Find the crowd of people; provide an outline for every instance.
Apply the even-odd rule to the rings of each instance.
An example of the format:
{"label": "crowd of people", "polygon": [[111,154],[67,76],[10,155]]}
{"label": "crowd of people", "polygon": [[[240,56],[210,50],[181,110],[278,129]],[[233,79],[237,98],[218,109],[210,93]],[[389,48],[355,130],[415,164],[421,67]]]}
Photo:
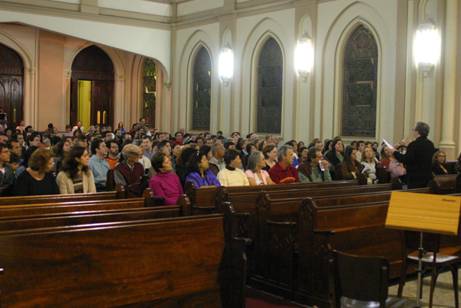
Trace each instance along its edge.
{"label": "crowd of people", "polygon": [[91,127],[86,131],[79,122],[73,127],[67,126],[65,132],[59,133],[51,122],[45,132],[39,132],[21,122],[16,128],[4,127],[0,133],[0,195],[27,195],[88,193],[112,190],[118,185],[123,185],[130,195],[140,196],[146,187],[150,187],[155,195],[163,199],[164,204],[175,204],[188,184],[198,188],[204,186],[233,186],[266,185],[300,182],[327,182],[337,180],[356,180],[363,184],[368,184],[393,181],[397,186],[413,188],[426,186],[434,175],[447,174],[446,155],[443,151],[437,150],[428,138],[429,126],[421,121],[416,125],[412,142],[399,144],[394,146],[365,141],[354,141],[346,146],[340,137],[325,140],[315,139],[309,144],[294,140],[282,142],[281,138],[268,135],[261,137],[254,133],[243,136],[238,132],[233,132],[227,139],[221,132],[212,133],[189,134],[181,130],[172,135],[148,127],[143,118],[127,130],[121,122],[115,130],[108,127]]}

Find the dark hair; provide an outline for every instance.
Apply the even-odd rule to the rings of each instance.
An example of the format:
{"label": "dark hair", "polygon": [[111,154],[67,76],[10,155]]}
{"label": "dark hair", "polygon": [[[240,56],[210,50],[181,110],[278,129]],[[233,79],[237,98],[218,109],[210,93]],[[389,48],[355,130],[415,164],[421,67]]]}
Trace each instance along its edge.
{"label": "dark hair", "polygon": [[341,137],[338,136],[334,138],[332,142],[332,152],[336,153],[336,144],[340,142],[342,142],[342,141]]}
{"label": "dark hair", "polygon": [[42,138],[41,134],[37,132],[33,132],[33,134],[32,132],[29,138],[29,142],[32,142],[37,136],[40,137],[40,142],[42,139]]}
{"label": "dark hair", "polygon": [[202,145],[204,146],[201,146],[199,150],[200,152],[201,153],[205,155],[209,155],[207,154],[211,152],[211,147],[207,145]]}
{"label": "dark hair", "polygon": [[248,154],[250,155],[251,153],[252,146],[253,147],[257,148],[256,147],[254,143],[249,143],[247,144],[245,149]]}
{"label": "dark hair", "polygon": [[225,149],[227,149],[231,146],[235,146],[235,143],[231,141],[227,142],[224,144]]}
{"label": "dark hair", "polygon": [[158,150],[159,151],[160,151],[170,142],[166,140],[164,140],[160,142],[156,145]]}
{"label": "dark hair", "polygon": [[188,173],[196,172],[198,173],[200,172],[200,168],[199,166],[203,157],[206,157],[206,154],[199,151],[197,151],[191,155],[187,164],[186,163]]}
{"label": "dark hair", "polygon": [[[68,156],[65,159],[63,163],[62,170],[63,171],[67,173],[70,177],[72,179],[73,179],[77,176],[78,172],[79,162],[77,162],[76,158],[81,158],[86,150],[84,147],[78,146],[73,146],[70,151]],[[88,172],[88,169],[89,170],[87,166],[83,166],[82,168],[82,172]]]}
{"label": "dark hair", "polygon": [[4,148],[8,148],[7,144],[3,143],[0,143],[0,153]]}
{"label": "dark hair", "polygon": [[350,146],[347,146],[344,152],[344,162],[347,166],[351,166],[356,163],[354,163],[351,157],[352,154],[356,149]]}
{"label": "dark hair", "polygon": [[230,166],[231,162],[235,160],[240,154],[237,150],[229,149],[225,152],[224,159],[224,161],[226,165],[226,166]]}
{"label": "dark hair", "polygon": [[91,152],[94,156],[96,154],[96,150],[99,149],[100,145],[105,142],[101,139],[97,138],[98,139],[94,139],[91,143],[91,147],[90,145],[91,151]]}
{"label": "dark hair", "polygon": [[110,149],[112,143],[118,144],[117,145],[119,148],[120,150],[120,146],[118,142],[114,140],[110,140],[106,142],[106,146]]}
{"label": "dark hair", "polygon": [[152,166],[157,173],[161,172],[161,168],[163,168],[163,163],[166,156],[166,155],[162,153],[158,153],[152,158],[151,162]]}
{"label": "dark hair", "polygon": [[265,158],[266,159],[268,159],[268,154],[275,148],[277,147],[273,144],[269,144],[264,147],[262,151]]}
{"label": "dark hair", "polygon": [[197,150],[191,147],[187,147],[183,149],[180,156],[177,160],[176,162],[176,166],[181,166],[186,167],[186,165],[190,158],[196,151]]}
{"label": "dark hair", "polygon": [[33,170],[42,173],[44,173],[47,167],[47,165],[50,159],[52,159],[52,155],[51,151],[47,149],[42,148],[34,151],[30,157],[28,162],[28,166]]}

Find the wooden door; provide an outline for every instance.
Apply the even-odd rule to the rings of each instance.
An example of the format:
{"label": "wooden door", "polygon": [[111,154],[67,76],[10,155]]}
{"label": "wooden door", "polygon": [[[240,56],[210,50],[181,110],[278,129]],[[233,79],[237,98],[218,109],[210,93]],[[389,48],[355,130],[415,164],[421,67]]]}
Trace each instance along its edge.
{"label": "wooden door", "polygon": [[24,69],[22,60],[18,54],[13,50],[1,44],[0,45],[0,109],[7,114],[8,122],[15,124],[23,119],[23,79]]}
{"label": "wooden door", "polygon": [[[114,70],[112,61],[109,57],[103,50],[96,46],[90,46],[80,52],[76,57],[72,65],[71,93],[70,112],[70,121],[73,126],[78,120],[78,80],[87,80],[92,81],[91,106],[90,125],[95,125],[99,124],[107,126],[108,125],[113,126],[113,108],[114,86]],[[98,110],[99,112],[99,122],[98,119]]]}
{"label": "wooden door", "polygon": [[[92,82],[91,115],[91,122],[95,124],[100,124],[104,126],[108,125],[112,125],[113,121],[113,103],[113,81],[105,81],[97,80]],[[99,117],[97,116],[99,111]]]}

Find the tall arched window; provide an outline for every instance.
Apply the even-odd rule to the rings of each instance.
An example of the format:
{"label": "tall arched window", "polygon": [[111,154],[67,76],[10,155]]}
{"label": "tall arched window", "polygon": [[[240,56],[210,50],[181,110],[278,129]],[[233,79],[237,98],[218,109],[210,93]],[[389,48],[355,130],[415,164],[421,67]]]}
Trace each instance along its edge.
{"label": "tall arched window", "polygon": [[258,64],[258,88],[256,117],[257,119],[257,132],[262,133],[266,133],[281,134],[281,128],[282,97],[283,73],[283,57],[281,48],[274,38],[270,37],[264,44],[261,51]]}
{"label": "tall arched window", "polygon": [[372,33],[364,26],[360,24],[353,32],[348,39],[344,56],[344,73],[343,92],[342,115],[342,130],[341,135],[345,136],[364,137],[376,137],[376,131],[377,84],[378,52],[377,45]]}
{"label": "tall arched window", "polygon": [[202,46],[197,53],[195,59],[193,67],[193,95],[192,118],[192,130],[210,130],[210,114],[211,92],[211,60],[208,51]]}
{"label": "tall arched window", "polygon": [[156,80],[157,78],[155,61],[151,59],[147,58],[144,60],[143,75],[143,105],[142,116],[147,120],[145,121],[153,126],[151,127],[155,127],[155,116],[156,94]]}

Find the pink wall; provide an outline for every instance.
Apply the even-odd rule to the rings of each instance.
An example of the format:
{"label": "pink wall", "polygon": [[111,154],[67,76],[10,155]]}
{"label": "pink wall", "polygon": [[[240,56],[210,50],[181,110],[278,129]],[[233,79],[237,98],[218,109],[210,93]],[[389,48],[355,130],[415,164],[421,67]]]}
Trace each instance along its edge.
{"label": "pink wall", "polygon": [[63,111],[65,111],[65,93],[63,90],[64,68],[64,46],[65,38],[60,35],[45,31],[39,31],[38,47],[39,51],[38,64],[38,125],[40,129],[45,129],[50,121],[59,127],[62,123]]}

